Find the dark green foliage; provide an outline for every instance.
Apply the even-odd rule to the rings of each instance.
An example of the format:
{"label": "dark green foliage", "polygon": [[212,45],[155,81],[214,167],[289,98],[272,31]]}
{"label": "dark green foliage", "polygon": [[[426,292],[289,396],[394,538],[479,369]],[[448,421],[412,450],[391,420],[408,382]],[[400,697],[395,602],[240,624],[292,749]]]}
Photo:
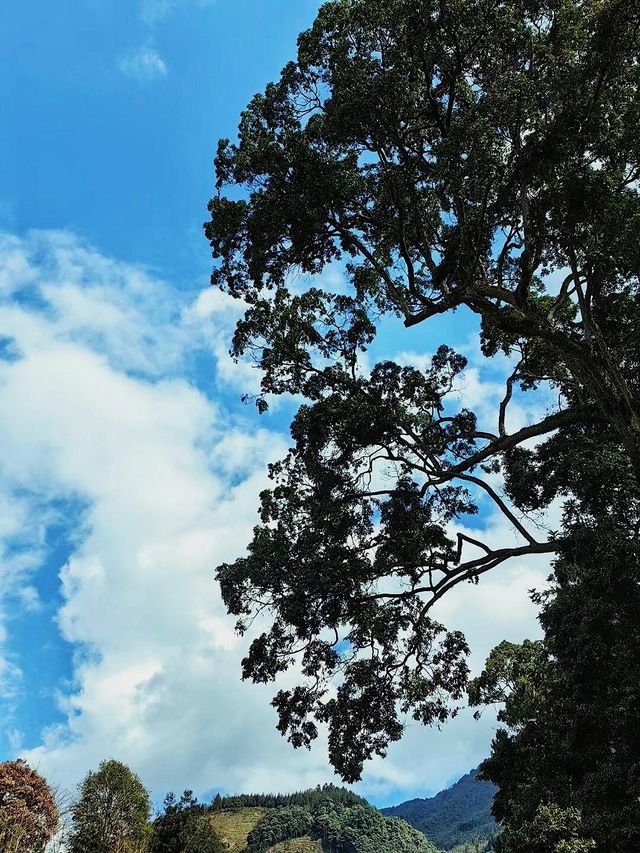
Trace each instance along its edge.
{"label": "dark green foliage", "polygon": [[247,847],[248,853],[263,853],[270,847],[280,842],[307,835],[313,821],[311,813],[307,808],[295,805],[269,811],[265,816],[250,833],[247,840]]}
{"label": "dark green foliage", "polygon": [[[298,57],[242,114],[237,142],[221,140],[216,161],[218,191],[206,229],[216,263],[212,282],[248,304],[233,340],[234,357],[250,356],[263,371],[260,412],[273,394],[295,394],[306,398],[292,424],[293,447],[285,460],[271,467],[272,487],[261,496],[261,521],[245,556],[218,569],[224,601],[244,632],[256,610],[271,612],[272,626],[251,643],[242,675],[259,682],[276,679],[300,649],[303,681],[275,697],[280,729],[295,746],[308,746],[317,735],[317,722],[328,725],[330,759],[344,779],[358,779],[364,761],[401,736],[406,715],[425,723],[444,721],[464,693],[467,675],[465,639],[431,618],[429,609],[457,583],[471,581],[514,556],[555,552],[573,536],[571,523],[547,538],[521,514],[581,489],[580,474],[595,456],[601,464],[599,486],[584,502],[593,517],[605,517],[611,483],[627,490],[640,474],[640,239],[640,61],[640,10],[635,0],[337,0],[324,4],[312,29],[299,38]],[[400,318],[408,328],[461,307],[477,315],[484,354],[506,353],[514,365],[494,421],[486,426],[449,399],[466,362],[444,345],[425,368],[384,361],[366,373],[357,362],[385,321]],[[507,518],[515,538],[509,548],[450,535],[451,523],[475,512],[482,501]],[[511,431],[506,413],[511,399],[543,387],[545,395],[528,406],[547,410],[536,422]],[[339,293],[299,274],[318,274],[333,260],[345,265],[345,289]],[[610,578],[601,593],[618,595]],[[507,495],[494,483],[502,472]],[[327,687],[340,674],[336,695]]]}
{"label": "dark green foliage", "polygon": [[497,826],[491,814],[491,804],[497,789],[492,783],[478,780],[475,770],[463,777],[451,787],[428,799],[413,799],[394,807],[382,809],[383,814],[402,818],[411,825],[425,834],[434,844],[445,850],[450,850],[457,845],[479,838],[484,842],[491,841],[497,830]]}
{"label": "dark green foliage", "polygon": [[[553,804],[551,805],[538,805],[531,818],[510,823],[498,837],[496,850],[505,852],[520,853],[550,853],[588,853],[596,849],[595,839],[585,837],[585,829],[580,810],[575,808],[562,809]],[[630,853],[634,848],[610,848]]]}
{"label": "dark green foliage", "polygon": [[474,704],[503,702],[500,718],[505,726],[495,737],[491,758],[483,764],[482,774],[499,785],[494,807],[495,816],[506,825],[496,848],[503,853],[560,853],[593,849],[601,853],[632,853],[640,848],[640,671],[640,491],[626,463],[626,452],[611,434],[603,435],[590,431],[582,441],[553,440],[558,470],[571,470],[571,497],[565,505],[565,533],[548,592],[535,598],[542,605],[541,620],[546,634],[543,643],[501,644],[492,652],[484,673],[470,685],[470,698]]}
{"label": "dark green foliage", "polygon": [[137,853],[148,835],[149,797],[139,778],[125,765],[115,760],[108,760],[100,763],[98,770],[90,772],[80,786],[78,798],[72,809],[73,827],[68,843],[69,853],[124,853],[128,850]]}
{"label": "dark green foliage", "polygon": [[313,812],[318,808],[319,804],[329,800],[342,805],[367,805],[366,800],[346,788],[328,784],[290,794],[244,794],[222,797],[218,794],[211,805],[213,810],[224,810],[254,807],[271,809],[295,806],[300,806]]}
{"label": "dark green foliage", "polygon": [[[277,843],[307,835],[321,841],[325,853],[419,853],[436,853],[436,849],[425,837],[402,820],[385,817],[362,800],[344,789],[326,786],[296,795],[301,800],[311,793],[304,806],[299,805],[271,808],[250,833],[247,840],[247,853],[262,853]],[[266,807],[266,797],[261,804]]]}
{"label": "dark green foliage", "polygon": [[497,832],[497,829],[488,837],[477,836],[470,840],[459,845],[452,849],[449,853],[490,853],[495,850],[494,846]]}
{"label": "dark green foliage", "polygon": [[341,807],[329,801],[316,814],[311,834],[320,840],[326,853],[437,853],[436,848],[419,832],[400,819],[385,817],[370,807],[362,806]]}
{"label": "dark green foliage", "polygon": [[183,853],[187,837],[187,829],[192,821],[205,811],[205,807],[198,804],[191,790],[185,790],[178,801],[173,792],[169,792],[164,799],[163,808],[163,813],[153,821],[153,832],[150,843],[150,853]]}
{"label": "dark green foliage", "polygon": [[218,836],[211,825],[209,818],[205,815],[198,815],[192,812],[185,828],[183,853],[227,853],[227,847]]}
{"label": "dark green foliage", "polygon": [[576,531],[556,567],[555,587],[544,603],[542,619],[546,630],[545,643],[500,647],[492,653],[486,673],[471,686],[474,702],[502,700],[506,703],[500,719],[509,727],[497,732],[491,758],[483,765],[483,774],[501,786],[495,801],[495,816],[508,824],[498,849],[504,853],[542,853],[556,848],[547,846],[540,828],[545,816],[553,821],[556,839],[592,844],[599,853],[629,853],[640,848],[640,816],[637,805],[640,794],[640,664],[640,595],[638,591],[640,556],[638,543],[621,540],[621,530],[602,526]]}

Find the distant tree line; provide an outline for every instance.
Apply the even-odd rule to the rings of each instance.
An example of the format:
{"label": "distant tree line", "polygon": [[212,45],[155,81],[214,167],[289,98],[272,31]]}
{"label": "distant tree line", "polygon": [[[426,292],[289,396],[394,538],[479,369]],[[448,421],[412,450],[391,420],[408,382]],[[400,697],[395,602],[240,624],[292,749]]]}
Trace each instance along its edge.
{"label": "distant tree line", "polygon": [[367,805],[367,801],[346,788],[328,784],[314,788],[289,794],[242,794],[225,797],[218,795],[214,798],[212,808],[216,810],[228,810],[249,807],[256,807],[272,809],[277,809],[294,806],[302,806],[312,810],[316,809],[319,804],[329,798],[334,802],[346,805]]}

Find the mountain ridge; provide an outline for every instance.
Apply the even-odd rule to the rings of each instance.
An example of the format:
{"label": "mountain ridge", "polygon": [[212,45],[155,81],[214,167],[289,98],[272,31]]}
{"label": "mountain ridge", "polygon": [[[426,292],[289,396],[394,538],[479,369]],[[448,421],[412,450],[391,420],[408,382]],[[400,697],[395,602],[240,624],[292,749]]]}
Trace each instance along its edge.
{"label": "mountain ridge", "polygon": [[379,809],[384,816],[400,817],[427,836],[435,845],[447,851],[451,851],[458,846],[478,840],[490,845],[484,849],[489,849],[497,831],[497,825],[490,812],[493,796],[497,790],[496,786],[489,782],[478,780],[478,770],[474,769],[462,777],[450,787],[429,798],[414,798],[395,806]]}

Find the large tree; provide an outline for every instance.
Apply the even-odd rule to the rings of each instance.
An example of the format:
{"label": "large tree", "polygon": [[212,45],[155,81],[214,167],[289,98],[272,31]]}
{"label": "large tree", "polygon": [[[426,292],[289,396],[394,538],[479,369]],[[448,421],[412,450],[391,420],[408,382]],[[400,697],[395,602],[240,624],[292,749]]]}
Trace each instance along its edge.
{"label": "large tree", "polygon": [[72,809],[73,825],[68,844],[70,853],[141,853],[145,850],[150,828],[148,822],[150,807],[149,795],[138,777],[123,763],[112,759],[101,762],[97,771],[90,771],[80,786],[78,798]]}
{"label": "large tree", "polygon": [[[304,681],[274,697],[280,728],[297,745],[309,744],[317,734],[316,721],[328,724],[331,761],[345,779],[358,779],[364,761],[401,736],[403,713],[426,723],[445,719],[464,691],[467,675],[465,639],[432,619],[431,607],[452,588],[522,554],[555,554],[572,535],[569,525],[543,537],[528,515],[572,494],[577,480],[574,459],[611,452],[623,487],[636,493],[640,466],[639,319],[640,9],[630,0],[333,0],[322,7],[312,28],[299,38],[298,57],[243,112],[237,142],[220,141],[216,162],[218,188],[206,229],[216,263],[212,282],[247,305],[232,342],[235,357],[251,356],[263,372],[260,411],[274,393],[305,397],[292,425],[293,446],[287,458],[272,466],[273,487],[262,495],[261,518],[246,556],[218,569],[225,602],[244,631],[256,614],[271,614],[272,626],[253,641],[242,667],[245,678],[271,681],[299,655]],[[359,358],[384,326],[399,317],[406,327],[428,326],[439,315],[458,310],[476,315],[484,355],[506,354],[513,365],[491,425],[450,400],[466,360],[442,345],[428,367],[383,361],[364,371]],[[489,504],[507,520],[517,541],[507,548],[452,530],[456,522]],[[510,424],[509,404],[521,394],[538,394],[543,416],[516,429]],[[331,262],[343,265],[345,288],[326,287],[321,273]],[[633,507],[623,538],[637,536],[637,507]]]}
{"label": "large tree", "polygon": [[603,853],[633,853],[640,849],[640,579],[640,542],[638,538],[640,497],[637,487],[628,482],[628,466],[614,442],[602,440],[596,451],[588,444],[572,456],[573,494],[565,508],[565,532],[549,589],[535,598],[540,603],[544,640],[520,645],[501,643],[491,654],[483,673],[469,685],[472,705],[499,703],[501,727],[495,735],[491,757],[482,765],[482,773],[500,786],[494,801],[494,814],[505,826],[498,845],[499,853],[580,853],[591,849]]}

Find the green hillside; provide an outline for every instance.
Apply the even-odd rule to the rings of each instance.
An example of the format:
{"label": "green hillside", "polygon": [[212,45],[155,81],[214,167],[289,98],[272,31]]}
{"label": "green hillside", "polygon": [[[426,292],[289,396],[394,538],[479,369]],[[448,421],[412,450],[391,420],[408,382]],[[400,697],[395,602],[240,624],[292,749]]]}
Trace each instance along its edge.
{"label": "green hillside", "polygon": [[227,811],[217,810],[212,813],[209,819],[212,826],[216,833],[231,853],[240,853],[245,850],[248,836],[265,814],[265,809],[253,807],[244,807]]}
{"label": "green hillside", "polygon": [[202,840],[202,821],[208,838],[204,839],[207,853],[303,853],[438,853],[437,849],[426,837],[403,820],[384,816],[361,798],[344,789],[333,786],[324,786],[290,795],[242,795],[226,798],[217,797],[212,806],[206,807],[184,797],[176,806],[176,799],[169,800],[171,812],[157,818],[154,824],[154,844],[152,852],[195,853],[199,850],[180,844],[180,838],[186,838],[194,819],[200,827],[198,838]]}
{"label": "green hillside", "polygon": [[498,828],[490,813],[495,786],[477,780],[477,771],[472,771],[450,788],[429,799],[414,799],[392,808],[377,810],[364,799],[345,788],[327,785],[288,794],[241,794],[224,797],[217,795],[211,804],[200,804],[188,790],[178,799],[172,792],[165,798],[164,811],[157,816],[150,827],[149,853],[441,853],[490,853]]}
{"label": "green hillside", "polygon": [[442,791],[432,798],[411,800],[394,807],[381,810],[383,814],[402,818],[425,835],[444,850],[459,853],[482,853],[491,848],[491,842],[497,832],[497,826],[491,814],[491,805],[496,789],[491,783],[477,780],[477,770],[464,776],[449,789]]}

